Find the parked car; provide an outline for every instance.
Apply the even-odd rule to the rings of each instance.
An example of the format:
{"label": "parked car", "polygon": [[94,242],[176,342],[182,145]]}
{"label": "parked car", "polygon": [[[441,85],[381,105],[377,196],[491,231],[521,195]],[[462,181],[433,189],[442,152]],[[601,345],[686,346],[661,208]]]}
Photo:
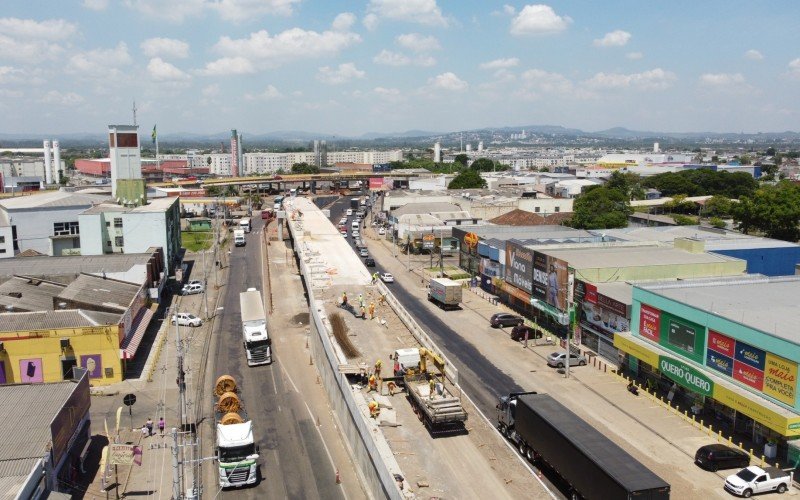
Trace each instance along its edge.
{"label": "parked car", "polygon": [[748,454],[736,448],[720,444],[711,444],[700,447],[695,454],[695,463],[702,468],[707,470],[714,471],[722,469],[743,468],[749,466],[750,462],[750,458]]}
{"label": "parked car", "polygon": [[202,319],[192,314],[188,313],[177,313],[172,316],[171,323],[181,326],[200,327],[203,323]]}
{"label": "parked car", "polygon": [[360,248],[359,251],[359,255],[362,257],[367,257],[369,256],[367,248]]}
{"label": "parked car", "polygon": [[[563,368],[566,362],[566,351],[561,351],[559,352],[554,352],[548,357],[547,364],[552,367]],[[583,366],[587,364],[587,358],[581,354],[577,354],[571,353],[569,361],[570,366]]]}
{"label": "parked car", "polygon": [[725,490],[736,495],[748,498],[753,494],[776,491],[780,494],[786,492],[792,483],[792,474],[786,472],[775,467],[767,467],[763,468],[755,466],[748,466],[737,473],[727,477],[724,486]]}
{"label": "parked car", "polygon": [[378,234],[381,235],[385,235],[386,230],[382,227],[381,226],[378,230]]}
{"label": "parked car", "polygon": [[204,292],[204,287],[202,283],[196,282],[188,283],[184,285],[181,291],[181,295],[186,295],[199,294]]}
{"label": "parked car", "polygon": [[512,326],[523,324],[523,318],[517,315],[512,314],[508,313],[495,313],[490,319],[490,325],[494,328]]}
{"label": "parked car", "polygon": [[384,272],[379,275],[381,280],[386,283],[392,283],[394,282],[394,278],[392,274],[387,272]]}
{"label": "parked car", "polygon": [[366,258],[364,262],[367,267],[375,267],[375,262],[373,258]]}
{"label": "parked car", "polygon": [[519,324],[514,326],[510,334],[510,338],[515,341],[525,340],[526,334],[529,340],[537,339],[542,337],[541,331],[536,331],[531,327],[527,325],[523,324]]}

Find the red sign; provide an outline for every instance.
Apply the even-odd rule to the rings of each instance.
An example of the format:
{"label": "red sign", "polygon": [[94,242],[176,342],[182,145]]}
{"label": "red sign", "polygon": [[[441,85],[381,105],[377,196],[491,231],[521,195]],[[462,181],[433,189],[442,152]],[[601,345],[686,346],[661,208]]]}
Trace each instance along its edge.
{"label": "red sign", "polygon": [[593,304],[597,304],[598,296],[597,289],[595,285],[589,283],[585,283],[585,294],[584,299],[588,302]]}
{"label": "red sign", "polygon": [[650,307],[642,303],[640,313],[639,334],[655,342],[659,342],[660,334],[660,310]]}
{"label": "red sign", "polygon": [[372,177],[370,178],[369,179],[369,189],[381,189],[383,186],[383,178],[381,177]]}
{"label": "red sign", "polygon": [[709,330],[708,343],[708,348],[732,358],[735,352],[735,340],[729,337],[712,330]]}
{"label": "red sign", "polygon": [[734,360],[733,371],[733,377],[734,379],[754,388],[760,391],[763,389],[764,376],[764,372],[747,364],[741,362],[737,360]]}

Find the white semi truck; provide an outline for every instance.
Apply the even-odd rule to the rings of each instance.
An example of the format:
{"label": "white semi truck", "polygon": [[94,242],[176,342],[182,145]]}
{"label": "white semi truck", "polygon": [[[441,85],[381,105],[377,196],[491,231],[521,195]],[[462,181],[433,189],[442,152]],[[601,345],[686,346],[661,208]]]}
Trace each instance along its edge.
{"label": "white semi truck", "polygon": [[215,407],[215,454],[218,465],[218,479],[220,488],[229,488],[242,487],[254,484],[258,481],[258,467],[259,449],[255,444],[252,423],[247,416],[239,396],[235,380],[227,375],[223,375],[217,379],[214,392],[217,399]]}
{"label": "white semi truck", "polygon": [[233,233],[234,235],[234,242],[235,246],[245,246],[246,242],[245,231],[241,229],[234,229]]}
{"label": "white semi truck", "polygon": [[272,362],[271,341],[268,331],[266,316],[260,291],[255,288],[251,288],[240,294],[240,308],[242,323],[243,344],[246,353],[248,366],[268,364]]}

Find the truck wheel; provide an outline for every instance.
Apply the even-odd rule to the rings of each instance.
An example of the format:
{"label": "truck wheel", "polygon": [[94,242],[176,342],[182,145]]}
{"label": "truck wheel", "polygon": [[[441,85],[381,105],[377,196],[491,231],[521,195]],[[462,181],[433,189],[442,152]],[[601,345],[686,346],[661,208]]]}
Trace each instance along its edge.
{"label": "truck wheel", "polygon": [[526,456],[527,448],[527,446],[522,442],[520,442],[518,447],[520,455],[521,455],[524,457]]}
{"label": "truck wheel", "polygon": [[786,484],[780,484],[777,488],[777,492],[780,494],[782,494],[786,492],[787,491],[787,487]]}
{"label": "truck wheel", "polygon": [[529,462],[533,463],[534,461],[534,453],[533,451],[529,446],[526,452],[526,458],[527,458]]}
{"label": "truck wheel", "polygon": [[743,491],[742,496],[745,498],[750,498],[752,494],[752,490],[748,489],[747,489]]}

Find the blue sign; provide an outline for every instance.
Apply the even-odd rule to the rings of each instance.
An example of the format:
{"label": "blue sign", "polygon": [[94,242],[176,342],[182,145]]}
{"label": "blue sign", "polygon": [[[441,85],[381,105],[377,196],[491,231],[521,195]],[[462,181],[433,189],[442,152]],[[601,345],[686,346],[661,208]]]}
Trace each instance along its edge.
{"label": "blue sign", "polygon": [[738,340],[737,339],[735,347],[735,359],[741,362],[763,371],[765,367],[765,359],[766,355],[765,351],[745,343]]}
{"label": "blue sign", "polygon": [[733,368],[733,359],[727,356],[715,352],[709,349],[707,350],[706,363],[707,366],[720,372],[732,378]]}

